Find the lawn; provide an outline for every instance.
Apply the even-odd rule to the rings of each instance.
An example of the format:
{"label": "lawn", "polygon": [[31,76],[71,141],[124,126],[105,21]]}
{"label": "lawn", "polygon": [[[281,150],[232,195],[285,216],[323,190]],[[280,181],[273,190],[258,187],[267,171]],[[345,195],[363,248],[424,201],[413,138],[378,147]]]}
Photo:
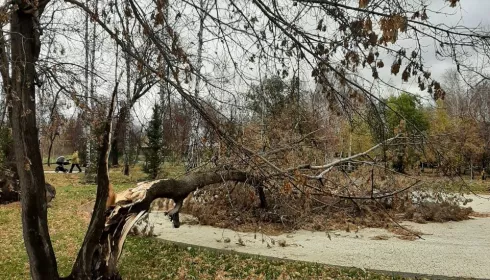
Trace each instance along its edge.
{"label": "lawn", "polygon": [[478,177],[472,180],[469,176],[442,177],[420,176],[416,177],[424,181],[421,186],[423,189],[427,189],[439,191],[444,191],[452,193],[462,193],[467,194],[471,193],[484,194],[488,194],[490,191],[490,177],[486,180],[482,180]]}
{"label": "lawn", "polygon": [[[356,269],[341,269],[324,265],[299,262],[281,261],[228,253],[224,254],[214,251],[190,247],[179,246],[153,238],[135,237],[129,237],[127,241],[120,266],[120,270],[124,279],[402,279],[402,278],[368,272]],[[46,174],[46,180],[57,188],[57,195],[48,211],[50,232],[61,275],[67,275],[70,271],[83,238],[89,219],[89,214],[82,210],[82,206],[94,200],[96,188],[94,184],[84,184],[80,174]],[[28,263],[22,239],[19,202],[0,206],[0,253],[0,279],[29,279]],[[124,177],[119,170],[111,170],[111,179],[117,191],[128,188],[144,178],[144,174],[137,169],[131,177]],[[182,168],[174,168],[166,172],[172,176],[182,173]]]}

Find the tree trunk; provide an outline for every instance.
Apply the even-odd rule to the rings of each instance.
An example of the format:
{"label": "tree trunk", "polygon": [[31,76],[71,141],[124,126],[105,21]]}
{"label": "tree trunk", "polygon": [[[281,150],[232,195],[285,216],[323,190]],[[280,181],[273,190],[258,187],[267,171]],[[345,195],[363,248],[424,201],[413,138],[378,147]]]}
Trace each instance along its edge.
{"label": "tree trunk", "polygon": [[[123,173],[125,176],[129,176],[130,169],[129,164],[129,154],[130,146],[129,131],[130,125],[128,120],[125,127],[124,146],[124,168]],[[129,114],[129,110],[128,108],[128,112]]]}
{"label": "tree trunk", "polygon": [[[55,112],[58,114],[56,110],[57,103],[59,95],[61,91],[61,90],[62,89],[58,90],[54,98],[53,106],[51,107],[50,116],[49,121],[50,119],[50,138],[49,136],[50,143],[48,153],[48,158],[47,165],[50,166],[50,159],[52,148],[53,145],[56,138],[57,133],[56,132],[58,128],[58,127],[56,127],[56,131],[54,132],[53,133],[53,128]],[[56,124],[57,126],[58,126],[58,124]]]}
{"label": "tree trunk", "polygon": [[473,162],[471,158],[470,160],[470,172],[471,180],[475,179],[474,178],[473,166]]}
{"label": "tree trunk", "polygon": [[[3,88],[2,86],[2,91],[0,94],[0,126],[1,128],[4,124],[4,122],[7,110],[7,105],[6,98],[3,97],[4,95]],[[6,97],[6,93],[5,96]]]}
{"label": "tree trunk", "polygon": [[45,181],[39,144],[38,131],[36,126],[35,89],[34,81],[35,73],[35,65],[40,49],[39,33],[35,26],[38,19],[23,11],[27,8],[20,4],[20,8],[11,14],[11,32],[12,76],[11,84],[12,88],[12,130],[15,155],[21,190],[23,236],[29,260],[32,279],[58,279],[57,265],[49,234],[47,220],[47,210]]}
{"label": "tree trunk", "polygon": [[5,96],[5,106],[0,124],[4,125],[3,124],[4,119],[6,114],[10,122],[11,119],[11,107],[7,105],[10,103],[11,99],[10,72],[9,74],[10,67],[10,63],[8,55],[8,49],[9,49],[4,32],[2,28],[0,28],[0,72],[2,79],[2,86],[3,92],[2,92]]}
{"label": "tree trunk", "polygon": [[[10,70],[11,61],[8,54],[11,46],[7,43],[3,28],[0,28],[0,72],[2,80],[2,94],[4,94],[4,100],[5,104],[1,122],[0,125],[3,125],[5,120],[7,128],[12,128],[12,107],[7,105],[11,103],[12,98],[11,95],[11,81]],[[0,174],[0,181],[3,180],[1,177],[5,175],[4,182],[4,186],[1,181],[0,184],[0,188],[2,192],[0,200],[3,202],[8,201],[19,201],[20,186],[17,182],[18,177],[13,146],[13,142],[9,142],[7,147],[4,151],[5,155],[4,154],[5,159],[4,166],[6,170],[10,171],[10,174]],[[7,120],[3,119],[7,116]]]}
{"label": "tree trunk", "polygon": [[12,179],[12,176],[6,172],[0,170],[0,204],[8,203],[21,200],[20,199],[20,194],[19,187],[17,181]]}
{"label": "tree trunk", "polygon": [[[132,98],[131,95],[131,59],[129,54],[126,54],[125,58],[126,68],[126,104],[125,102],[126,108],[125,110],[126,114],[126,118],[124,124],[124,128],[123,133],[124,131],[123,142],[124,146],[123,150],[124,156],[124,166],[123,173],[125,176],[129,176],[129,160],[130,140],[129,142],[130,132],[131,110],[130,111]],[[129,29],[129,17],[125,17],[126,31],[129,35],[130,30]],[[126,0],[126,5],[129,6],[129,5]]]}
{"label": "tree trunk", "polygon": [[50,162],[52,149],[54,141],[54,140],[53,138],[50,142],[50,144],[48,150],[48,154],[47,165],[50,166]]}
{"label": "tree trunk", "polygon": [[[85,106],[90,109],[89,90],[89,56],[90,52],[89,43],[89,16],[86,12],[85,17],[85,24],[84,37],[85,51],[84,84]],[[85,171],[85,175],[89,175],[90,171],[91,161],[91,140],[90,138],[91,130],[89,118],[85,112],[84,114],[85,118],[85,122],[84,133],[86,138],[85,153],[85,164],[86,168]],[[88,6],[88,0],[85,1],[86,6]]]}
{"label": "tree trunk", "polygon": [[123,172],[125,176],[129,176],[129,164],[130,136],[130,128],[131,112],[130,108],[131,98],[131,88],[130,77],[131,79],[130,72],[130,61],[129,54],[126,58],[126,73],[127,77],[126,102],[125,116],[124,125],[124,150],[123,148],[124,154],[124,172]]}
{"label": "tree trunk", "polygon": [[[352,133],[353,129],[352,126],[349,130],[349,146],[348,157],[351,157],[352,155]],[[349,160],[348,165],[348,172],[352,171],[351,168],[352,168],[351,163]]]}
{"label": "tree trunk", "polygon": [[124,136],[125,123],[126,121],[128,108],[129,107],[124,104],[122,104],[117,119],[117,121],[115,125],[113,138],[111,146],[111,152],[112,166],[117,166],[119,163],[120,148],[119,150],[120,143],[120,139],[125,137]]}
{"label": "tree trunk", "polygon": [[263,186],[258,186],[257,189],[256,189],[259,196],[260,204],[260,208],[267,208],[267,202]]}
{"label": "tree trunk", "polygon": [[[187,166],[188,170],[192,169],[200,165],[200,152],[198,148],[199,146],[199,114],[191,107],[190,128],[190,132],[189,141],[187,149]],[[198,43],[197,55],[196,72],[197,74],[194,87],[194,96],[196,99],[199,95],[200,89],[201,75],[200,77],[203,61],[202,55],[204,40],[203,42],[204,26],[204,22],[206,18],[206,14],[208,3],[203,0],[200,0],[199,4],[201,9],[204,9],[199,14],[200,22],[199,20]]]}
{"label": "tree trunk", "polygon": [[[92,28],[91,49],[90,47],[91,54],[90,71],[91,69],[90,76],[90,94],[91,108],[94,108],[95,86],[95,65],[96,43],[96,28],[97,24],[96,21],[93,21]],[[97,14],[98,16],[98,0],[93,0],[93,10],[96,16]]]}
{"label": "tree trunk", "polygon": [[118,166],[119,159],[118,142],[117,138],[113,140],[111,146],[111,162],[112,160],[111,166],[113,167]]}

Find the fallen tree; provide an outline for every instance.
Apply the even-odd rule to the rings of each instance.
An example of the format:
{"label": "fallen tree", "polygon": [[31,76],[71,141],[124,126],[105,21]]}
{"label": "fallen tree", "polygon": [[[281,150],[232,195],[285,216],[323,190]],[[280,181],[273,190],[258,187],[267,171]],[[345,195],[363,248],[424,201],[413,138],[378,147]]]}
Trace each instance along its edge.
{"label": "fallen tree", "polygon": [[[20,200],[21,194],[19,188],[20,188],[18,180],[16,180],[13,173],[0,170],[0,204],[15,202]],[[49,203],[56,195],[56,190],[51,184],[45,183],[46,189],[46,202]]]}
{"label": "fallen tree", "polygon": [[13,202],[15,201],[19,201],[20,197],[20,187],[16,180],[11,172],[7,172],[6,170],[0,170],[0,204]]}
{"label": "fallen tree", "polygon": [[94,254],[96,262],[94,263],[93,270],[94,279],[120,279],[116,266],[123,249],[124,242],[128,233],[134,224],[145,214],[150,210],[150,206],[153,201],[159,198],[172,198],[175,202],[175,207],[167,213],[177,229],[180,225],[179,214],[184,199],[192,192],[198,189],[215,184],[230,181],[246,183],[255,188],[261,201],[261,206],[265,206],[265,197],[261,184],[261,179],[253,175],[246,172],[230,170],[231,171],[221,171],[189,174],[181,179],[166,179],[139,183],[136,188],[130,189],[119,195],[115,206],[107,211],[107,218],[104,230],[99,242],[98,249]]}

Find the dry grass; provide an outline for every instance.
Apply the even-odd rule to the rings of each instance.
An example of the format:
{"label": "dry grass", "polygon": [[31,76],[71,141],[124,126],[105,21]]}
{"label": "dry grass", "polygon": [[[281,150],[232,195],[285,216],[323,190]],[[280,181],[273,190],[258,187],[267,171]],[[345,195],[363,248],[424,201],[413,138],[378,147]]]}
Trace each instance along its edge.
{"label": "dry grass", "polygon": [[425,202],[427,203],[422,203],[416,207],[411,207],[406,210],[405,214],[405,218],[419,223],[434,222],[460,221],[468,219],[472,212],[473,212],[471,208],[460,207],[457,205],[447,202],[436,203],[434,202]]}
{"label": "dry grass", "polygon": [[423,188],[433,190],[441,190],[450,192],[467,193],[465,194],[471,193],[486,194],[490,194],[490,178],[486,180],[482,180],[477,177],[475,179],[471,180],[470,176],[450,177],[445,177],[422,175],[424,176],[418,176],[416,177],[426,182],[420,187]]}

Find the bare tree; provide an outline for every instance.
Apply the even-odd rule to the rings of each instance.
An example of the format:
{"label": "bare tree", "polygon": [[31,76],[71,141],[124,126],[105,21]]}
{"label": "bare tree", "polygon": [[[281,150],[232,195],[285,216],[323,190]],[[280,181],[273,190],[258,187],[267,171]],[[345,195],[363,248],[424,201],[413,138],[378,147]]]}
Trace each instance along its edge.
{"label": "bare tree", "polygon": [[48,166],[50,166],[51,160],[51,154],[53,146],[55,139],[59,136],[62,123],[62,117],[57,108],[56,108],[60,90],[58,90],[54,98],[50,113],[49,122],[45,128],[48,139],[49,144],[48,151],[48,157],[47,162]]}

